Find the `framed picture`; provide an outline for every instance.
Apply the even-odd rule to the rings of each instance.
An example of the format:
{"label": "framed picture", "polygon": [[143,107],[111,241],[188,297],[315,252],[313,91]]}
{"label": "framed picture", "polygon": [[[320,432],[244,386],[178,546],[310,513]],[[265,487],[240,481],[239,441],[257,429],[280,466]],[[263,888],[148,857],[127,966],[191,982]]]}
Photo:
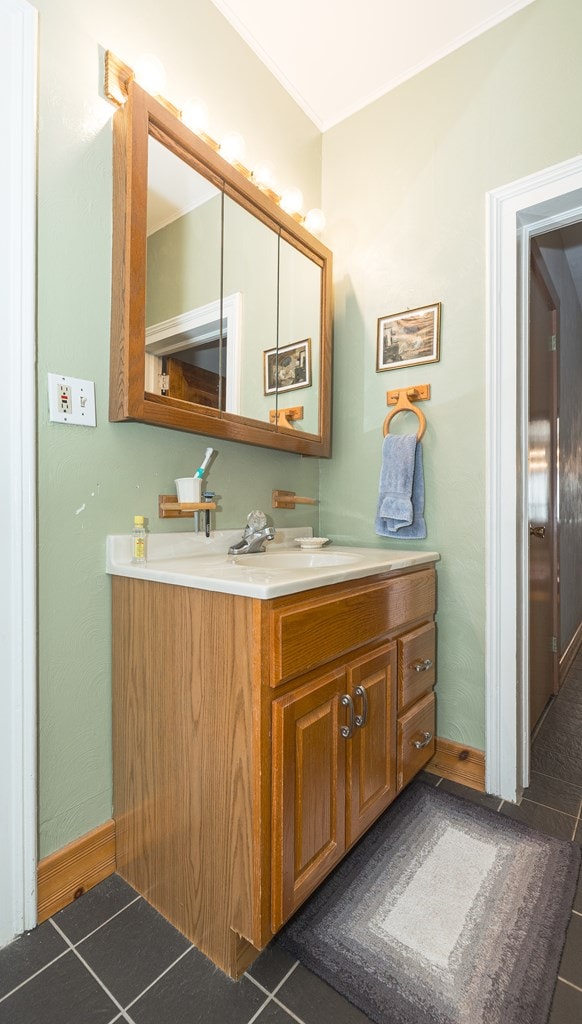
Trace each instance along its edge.
{"label": "framed picture", "polygon": [[439,360],[440,318],[440,303],[421,307],[378,318],[377,339],[377,371],[389,370]]}
{"label": "framed picture", "polygon": [[265,395],[294,390],[311,386],[311,339],[306,339],[287,346],[264,350],[264,391]]}

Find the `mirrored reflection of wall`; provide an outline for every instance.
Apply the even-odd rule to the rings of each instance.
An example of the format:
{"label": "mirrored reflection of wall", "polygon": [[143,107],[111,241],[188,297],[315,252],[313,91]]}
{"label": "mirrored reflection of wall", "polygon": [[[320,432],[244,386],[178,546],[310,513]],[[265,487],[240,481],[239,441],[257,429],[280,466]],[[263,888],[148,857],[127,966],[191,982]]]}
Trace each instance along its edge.
{"label": "mirrored reflection of wall", "polygon": [[[303,420],[297,422],[296,429],[317,434],[319,426],[320,342],[321,270],[319,266],[282,238],[280,244],[279,299],[279,328],[278,333],[279,349],[287,348],[293,357],[293,346],[309,339],[310,367],[305,368],[311,382],[309,386],[290,386],[287,391],[284,384],[278,394],[278,408],[300,405],[304,408]],[[297,373],[297,384],[301,384],[301,375]]]}
{"label": "mirrored reflection of wall", "polygon": [[278,238],[277,233],[226,195],[224,201],[224,242],[223,269],[225,294],[238,293],[242,294],[242,352],[240,366],[240,413],[244,416],[269,422],[269,408],[275,409],[276,395],[265,398],[263,386],[263,351],[277,345]]}
{"label": "mirrored reflection of wall", "polygon": [[[164,343],[146,344],[145,390],[213,408],[224,408],[226,403],[226,350],[220,319],[222,194],[217,188],[155,140],[150,137],[148,160],[148,224],[146,290],[146,328],[166,324]],[[186,329],[180,321],[183,315],[209,308],[208,319],[198,318],[198,326]],[[172,332],[172,321],[177,321]]]}

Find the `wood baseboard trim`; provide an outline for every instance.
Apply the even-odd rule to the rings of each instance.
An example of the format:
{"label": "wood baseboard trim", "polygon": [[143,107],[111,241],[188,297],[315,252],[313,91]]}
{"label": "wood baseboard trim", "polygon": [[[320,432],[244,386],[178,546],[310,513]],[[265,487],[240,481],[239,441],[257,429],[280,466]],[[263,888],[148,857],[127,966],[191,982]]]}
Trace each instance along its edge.
{"label": "wood baseboard trim", "polygon": [[559,668],[559,684],[561,686],[568,672],[582,645],[582,621],[578,627],[566,649],[560,657]]}
{"label": "wood baseboard trim", "polygon": [[429,763],[425,766],[425,770],[451,780],[478,791],[485,792],[485,753],[480,750],[437,737],[435,754]]}
{"label": "wood baseboard trim", "polygon": [[76,898],[96,885],[114,872],[116,867],[115,821],[111,819],[100,826],[40,861],[38,865],[37,880],[38,891],[37,910],[39,924],[72,902]]}

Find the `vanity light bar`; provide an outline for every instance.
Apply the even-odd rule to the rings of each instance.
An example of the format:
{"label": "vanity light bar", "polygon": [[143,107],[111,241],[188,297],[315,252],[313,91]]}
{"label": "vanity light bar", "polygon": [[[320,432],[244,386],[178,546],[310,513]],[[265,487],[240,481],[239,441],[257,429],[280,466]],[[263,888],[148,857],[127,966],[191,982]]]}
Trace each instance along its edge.
{"label": "vanity light bar", "polygon": [[[135,72],[111,51],[106,49],[104,60],[104,92],[107,99],[118,107],[123,105],[127,99],[129,81],[135,80]],[[280,205],[282,196],[268,187],[262,187],[255,182],[252,170],[237,161],[233,161],[232,166],[274,202]],[[155,98],[163,107],[182,121],[182,111],[165,98],[157,94]],[[216,152],[220,152],[220,144],[205,132],[201,131],[195,134]],[[289,215],[300,224],[304,224],[306,219],[300,212],[294,212]]]}

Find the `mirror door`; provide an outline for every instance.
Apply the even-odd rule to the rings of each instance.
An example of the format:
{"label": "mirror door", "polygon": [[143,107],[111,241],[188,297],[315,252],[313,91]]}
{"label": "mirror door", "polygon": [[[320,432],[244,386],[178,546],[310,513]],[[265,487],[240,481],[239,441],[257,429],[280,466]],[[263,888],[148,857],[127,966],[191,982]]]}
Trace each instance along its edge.
{"label": "mirror door", "polygon": [[[127,87],[128,99],[114,117],[114,228],[110,420],[132,419],[306,454],[329,455],[331,339],[331,253],[274,202],[181,123],[176,116],[130,81]],[[303,418],[292,423],[276,417],[280,408],[301,407]]]}

